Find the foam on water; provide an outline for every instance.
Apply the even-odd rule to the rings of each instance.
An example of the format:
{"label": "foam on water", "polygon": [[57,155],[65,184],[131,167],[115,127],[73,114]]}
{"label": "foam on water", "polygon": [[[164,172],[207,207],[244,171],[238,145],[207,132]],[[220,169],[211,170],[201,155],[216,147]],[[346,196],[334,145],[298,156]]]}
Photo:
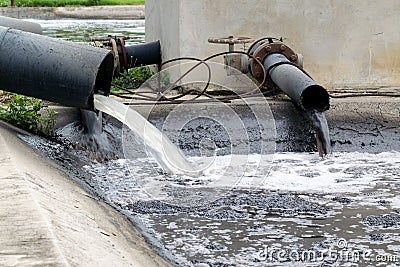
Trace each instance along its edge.
{"label": "foam on water", "polygon": [[394,180],[400,179],[400,171],[397,167],[400,162],[400,153],[394,151],[375,154],[354,152],[348,153],[335,153],[323,159],[317,158],[314,153],[279,153],[275,154],[275,160],[272,167],[270,175],[265,181],[264,188],[269,189],[286,190],[298,192],[315,192],[330,193],[339,192],[356,193],[363,189],[371,188],[378,182],[385,179]]}
{"label": "foam on water", "polygon": [[[193,185],[206,187],[215,185],[215,181],[221,178],[221,172],[229,163],[229,156],[218,156],[195,183],[196,178],[179,175],[170,176],[152,173],[151,159],[144,158],[133,161],[125,159],[84,167],[101,187],[109,201],[126,211],[142,223],[145,230],[165,249],[174,256],[170,259],[182,266],[204,266],[219,266],[225,264],[229,266],[286,266],[289,262],[259,260],[260,252],[265,248],[299,251],[322,251],[326,249],[338,250],[337,245],[340,240],[345,239],[351,249],[359,252],[370,250],[375,254],[399,254],[399,247],[392,245],[400,242],[400,218],[396,209],[400,204],[400,199],[397,195],[397,189],[400,184],[400,152],[392,151],[377,154],[356,152],[336,153],[322,159],[315,153],[276,153],[273,163],[258,191],[247,191],[247,180],[243,179],[232,188],[229,196],[204,207],[189,209],[176,207],[154,201],[148,186],[145,191],[141,187],[151,180],[154,185],[165,179],[178,188],[182,181],[186,187]],[[243,176],[243,165],[229,166],[231,174],[236,172],[246,178],[257,175],[258,171],[250,170]],[[312,262],[318,265],[332,263],[328,257]],[[256,168],[258,155],[251,155],[248,161]],[[308,262],[293,262],[298,266],[310,266]],[[338,266],[351,262],[342,261]],[[129,173],[127,165],[134,171]],[[189,159],[199,161],[198,157]]]}
{"label": "foam on water", "polygon": [[[208,167],[199,179],[182,175],[166,175],[154,170],[154,158],[145,158],[112,160],[102,164],[96,163],[88,165],[81,169],[68,152],[68,147],[52,143],[35,136],[20,136],[24,140],[69,169],[75,178],[81,179],[106,200],[131,218],[160,253],[179,266],[358,266],[370,266],[368,259],[355,262],[351,259],[322,257],[310,262],[262,257],[267,248],[272,251],[316,252],[331,251],[344,254],[350,250],[359,253],[370,251],[371,255],[400,255],[400,216],[398,190],[400,183],[400,153],[395,151],[376,154],[352,152],[334,154],[324,159],[319,158],[317,153],[276,153],[272,167],[268,169],[260,189],[253,191],[239,184],[247,184],[247,180],[240,180],[237,187],[230,188],[230,193],[211,203],[200,207],[185,207],[154,200],[152,194],[141,187],[149,179],[155,186],[161,182],[176,188],[178,193],[191,186],[208,187],[221,176],[217,169],[229,168],[230,173],[243,173],[243,168],[239,165],[227,167],[229,156],[219,156],[214,159],[215,164]],[[259,155],[251,155],[247,162],[253,164],[243,176],[247,179],[262,172],[251,170],[256,168]],[[346,247],[341,251],[338,246],[344,240]]]}
{"label": "foam on water", "polygon": [[[248,162],[244,161],[242,165],[235,164],[233,167],[230,163],[230,156],[221,156],[215,157],[213,162],[199,177],[192,177],[184,175],[164,175],[154,170],[154,160],[147,158],[132,160],[123,159],[109,162],[110,166],[106,168],[101,164],[85,167],[96,176],[101,175],[101,179],[96,181],[101,185],[108,188],[110,197],[117,195],[125,199],[140,199],[147,194],[147,200],[154,198],[159,199],[159,194],[167,188],[175,187],[178,191],[183,186],[187,189],[211,188],[220,187],[229,190],[236,190],[248,189],[249,180],[256,179],[262,181],[257,188],[250,188],[251,190],[259,189],[285,192],[331,194],[358,194],[363,191],[369,190],[383,183],[399,184],[400,180],[400,171],[397,167],[400,163],[400,152],[393,151],[376,154],[354,152],[348,153],[336,153],[322,160],[316,153],[276,153],[272,166],[264,166],[262,170],[257,170],[258,155],[249,155]],[[237,176],[241,178],[232,186],[227,179],[226,171],[233,180]],[[119,190],[122,186],[129,189],[129,195],[122,197]],[[396,207],[400,205],[400,198],[393,196],[393,203]],[[114,174],[102,175],[107,168],[114,169]],[[199,162],[199,158],[193,157],[188,160]],[[140,192],[139,196],[133,196],[131,192]],[[115,178],[123,172],[123,178]]]}

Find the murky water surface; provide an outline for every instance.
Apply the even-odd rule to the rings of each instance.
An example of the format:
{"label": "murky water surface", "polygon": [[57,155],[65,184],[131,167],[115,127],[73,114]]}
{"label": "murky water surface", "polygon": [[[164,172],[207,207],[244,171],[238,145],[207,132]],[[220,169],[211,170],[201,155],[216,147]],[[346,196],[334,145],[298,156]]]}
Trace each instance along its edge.
{"label": "murky water surface", "polygon": [[145,20],[112,20],[78,19],[61,19],[59,20],[29,20],[38,23],[42,26],[43,31],[43,35],[55,38],[84,43],[89,43],[93,37],[101,37],[110,35],[115,36],[129,36],[130,40],[126,40],[126,44],[130,45],[144,42],[145,32]]}
{"label": "murky water surface", "polygon": [[[147,158],[111,160],[105,163],[92,163],[81,166],[80,171],[87,174],[85,181],[109,202],[131,217],[160,252],[178,265],[186,266],[288,266],[379,266],[378,264],[398,266],[400,259],[400,197],[398,193],[400,182],[400,152],[393,151],[377,154],[351,152],[347,153],[335,153],[321,160],[316,153],[277,153],[262,186],[258,188],[248,189],[240,183],[226,191],[225,196],[205,205],[188,207],[169,204],[159,200],[150,192],[142,187],[143,183],[165,179],[176,185],[187,181],[187,177],[176,175],[169,176],[154,172],[154,160]],[[59,145],[49,143],[36,137],[22,138],[64,165],[76,166],[69,152]],[[228,161],[230,156],[218,156],[215,160],[222,163]],[[241,172],[241,165],[232,169]],[[208,175],[214,172],[210,169]]]}

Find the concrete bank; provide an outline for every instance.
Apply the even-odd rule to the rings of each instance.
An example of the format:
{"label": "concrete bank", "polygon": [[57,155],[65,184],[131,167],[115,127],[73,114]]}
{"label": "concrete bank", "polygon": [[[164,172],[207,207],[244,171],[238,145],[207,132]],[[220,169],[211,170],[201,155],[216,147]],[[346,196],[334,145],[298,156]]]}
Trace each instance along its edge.
{"label": "concrete bank", "polygon": [[167,262],[153,252],[147,245],[141,235],[124,216],[103,202],[89,194],[58,169],[54,163],[39,155],[16,136],[20,131],[0,121],[0,227],[2,233],[0,237],[0,266],[169,266]]}
{"label": "concrete bank", "polygon": [[[400,151],[400,140],[399,136],[400,126],[400,112],[398,106],[399,99],[395,97],[350,97],[346,98],[331,98],[331,107],[326,113],[333,148],[333,152],[362,152],[377,153],[394,150]],[[314,129],[304,115],[300,113],[290,101],[267,99],[272,113],[276,131],[276,152],[298,151],[299,152],[316,151]],[[167,136],[181,146],[191,148],[196,140],[191,135],[199,137],[215,141],[220,149],[227,145],[221,138],[226,132],[223,128],[207,127],[201,127],[202,130],[186,129],[189,134],[182,138],[180,133],[177,129],[188,113],[195,119],[197,113],[213,104],[200,104],[193,104],[190,108],[190,112],[182,108],[183,113],[172,104],[166,105],[151,106],[151,112],[149,116],[148,112],[149,106],[134,106],[134,109],[149,119],[157,128],[162,129]],[[256,148],[260,137],[258,133],[258,124],[251,111],[240,101],[234,101],[228,106],[242,117],[248,132],[249,137],[238,135],[229,138],[236,138],[238,144],[245,144],[248,137]],[[265,105],[264,99],[253,98],[246,101],[254,107],[258,105]],[[241,123],[233,123],[228,125],[223,125],[232,132],[239,132]],[[167,117],[172,113],[175,119],[169,118],[168,126],[165,122]],[[212,121],[209,121],[210,125],[214,125]],[[207,123],[203,121],[203,126]],[[198,131],[196,135],[192,133]]]}
{"label": "concrete bank", "polygon": [[88,19],[144,19],[145,16],[144,5],[128,5],[126,6],[104,6],[82,7],[13,7],[15,8],[7,7],[0,8],[0,15],[10,17],[21,19],[60,19],[65,18]]}

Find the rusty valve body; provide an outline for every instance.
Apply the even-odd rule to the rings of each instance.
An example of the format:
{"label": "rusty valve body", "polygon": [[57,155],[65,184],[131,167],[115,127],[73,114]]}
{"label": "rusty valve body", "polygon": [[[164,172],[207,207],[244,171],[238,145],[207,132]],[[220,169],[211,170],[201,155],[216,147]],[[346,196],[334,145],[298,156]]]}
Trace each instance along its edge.
{"label": "rusty valve body", "polygon": [[[224,56],[224,62],[227,67],[227,75],[231,75],[243,73],[247,73],[249,69],[249,65],[248,56],[241,54],[236,54],[232,53]],[[241,44],[245,45],[247,43],[251,43],[255,41],[248,37],[238,37],[230,36],[226,38],[208,38],[208,42],[212,43],[223,44],[228,44],[229,48],[229,52],[234,52],[234,44]],[[239,72],[234,70],[234,69],[239,70]]]}

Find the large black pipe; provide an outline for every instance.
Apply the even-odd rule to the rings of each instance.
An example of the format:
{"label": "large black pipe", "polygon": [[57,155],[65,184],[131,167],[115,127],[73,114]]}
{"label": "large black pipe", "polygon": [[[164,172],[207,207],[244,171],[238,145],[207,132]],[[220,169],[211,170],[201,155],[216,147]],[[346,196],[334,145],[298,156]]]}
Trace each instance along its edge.
{"label": "large black pipe", "polygon": [[283,91],[303,110],[315,110],[323,112],[329,109],[329,95],[323,87],[319,85],[310,77],[297,66],[291,63],[286,57],[286,56],[280,53],[274,53],[267,56],[266,57],[263,62],[264,67],[268,72],[267,74],[278,87]]}
{"label": "large black pipe", "polygon": [[4,27],[0,27],[0,88],[4,90],[34,97],[70,106],[86,109],[93,109],[93,95],[97,93],[108,95],[110,90],[114,66],[113,54],[108,50],[47,37],[18,30]]}
{"label": "large black pipe", "polygon": [[126,57],[124,57],[124,52],[120,46],[119,49],[119,54],[120,64],[121,68],[126,68],[124,69],[135,67],[147,65],[157,64],[161,64],[161,47],[159,41],[154,41],[152,42],[148,42],[146,43],[127,46],[125,48]]}

